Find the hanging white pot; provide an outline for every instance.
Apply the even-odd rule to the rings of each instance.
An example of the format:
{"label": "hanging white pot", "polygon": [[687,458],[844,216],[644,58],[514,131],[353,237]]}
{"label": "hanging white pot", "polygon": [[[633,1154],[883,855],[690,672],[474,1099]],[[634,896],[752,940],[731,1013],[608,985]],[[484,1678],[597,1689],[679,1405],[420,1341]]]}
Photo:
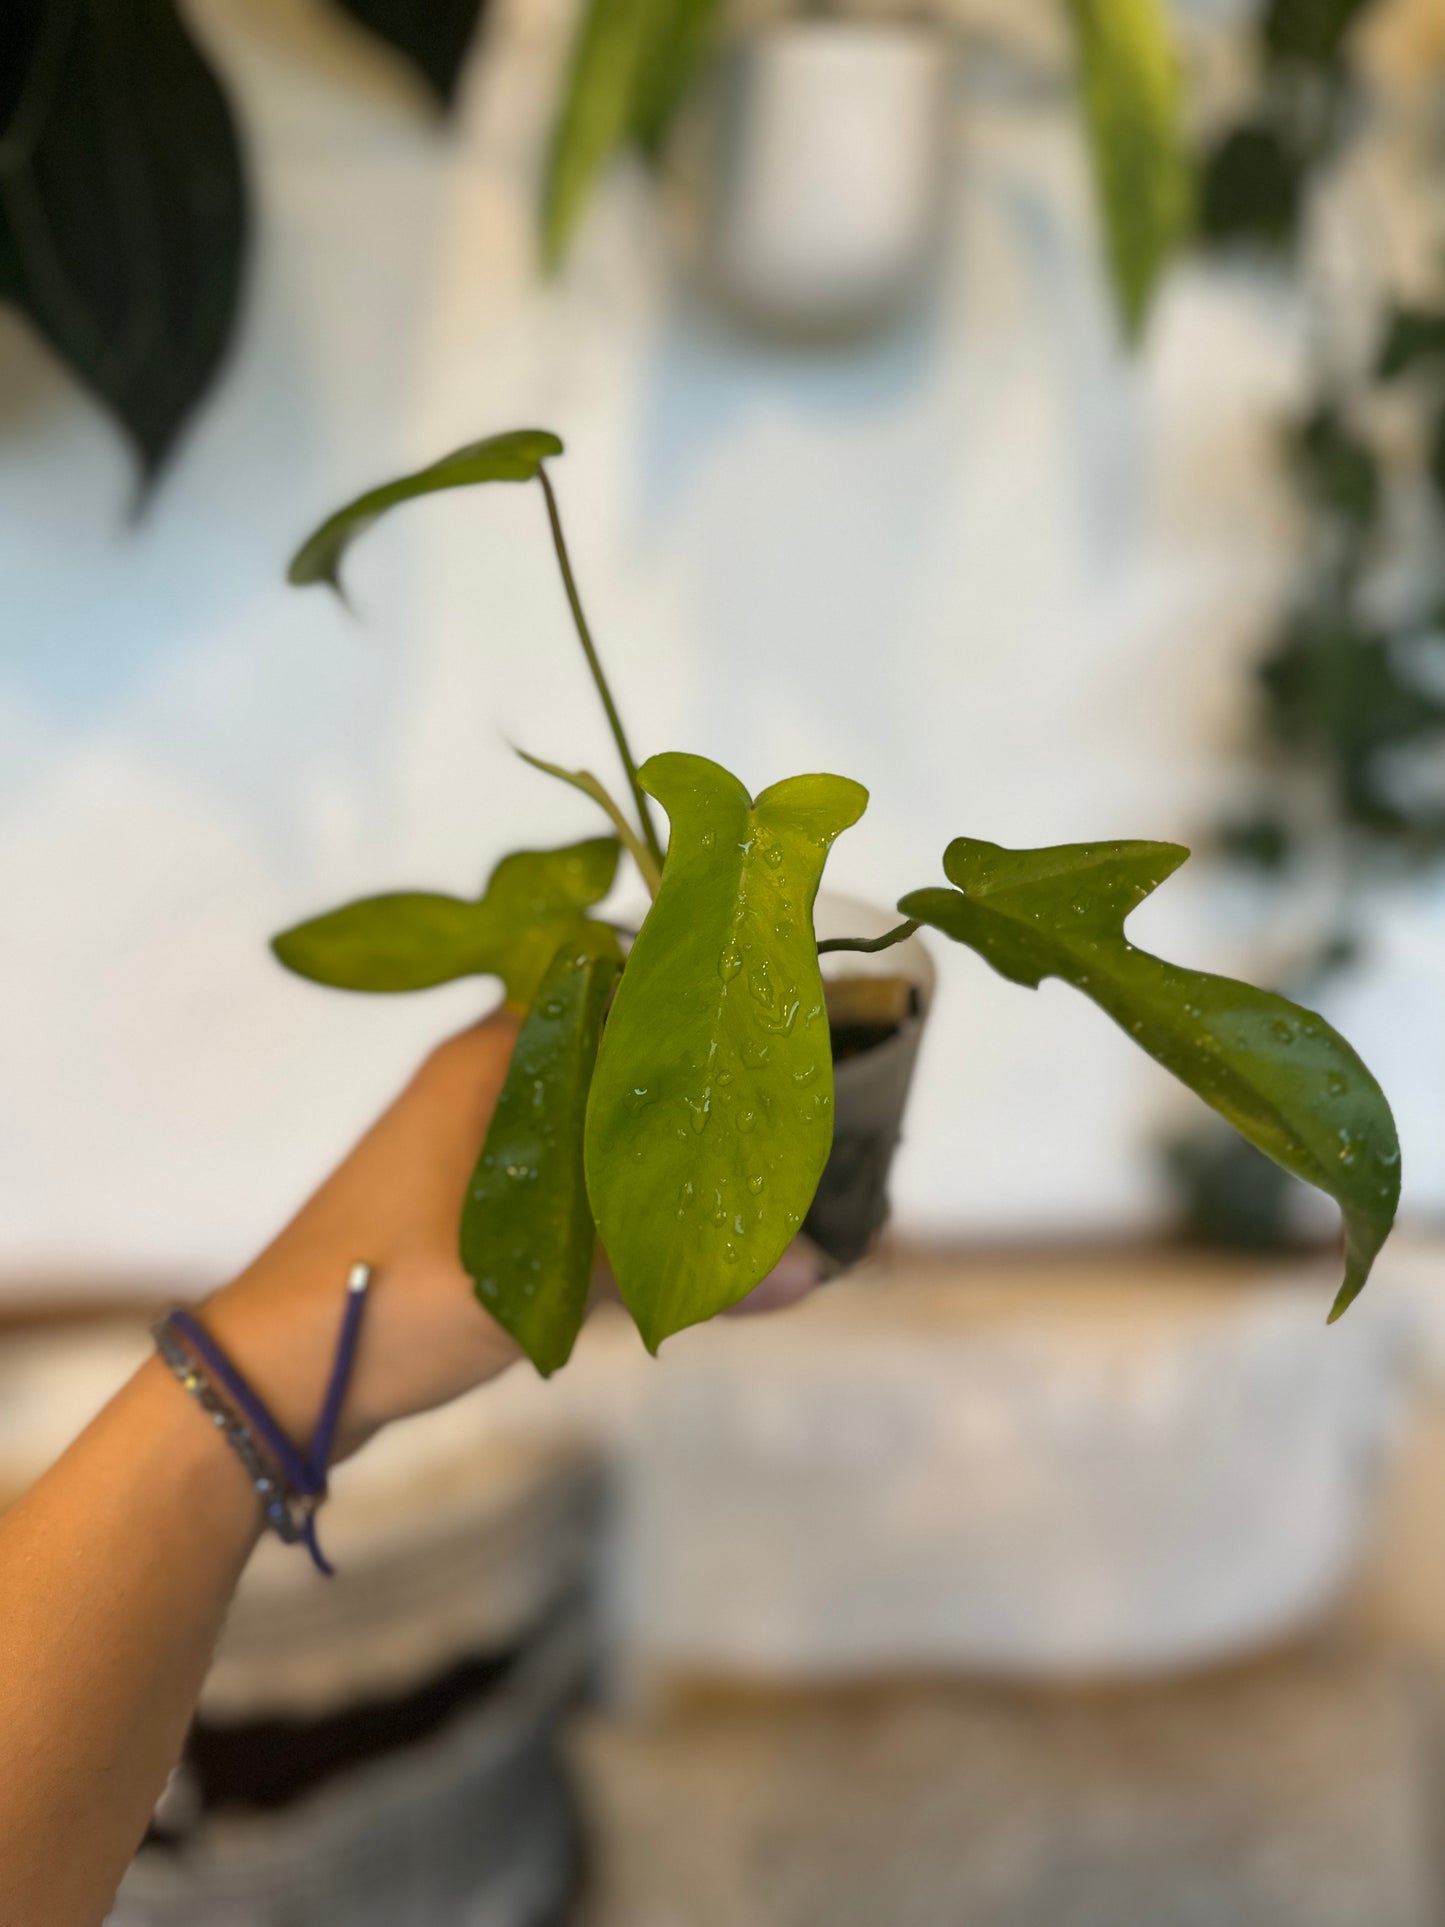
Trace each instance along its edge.
{"label": "hanging white pot", "polygon": [[840,337],[874,328],[900,310],[920,286],[937,248],[942,208],[951,50],[946,36],[923,25],[816,19],[785,23],[743,37],[724,53],[718,68],[705,227],[708,272],[717,291],[741,318],[769,329],[805,337]]}

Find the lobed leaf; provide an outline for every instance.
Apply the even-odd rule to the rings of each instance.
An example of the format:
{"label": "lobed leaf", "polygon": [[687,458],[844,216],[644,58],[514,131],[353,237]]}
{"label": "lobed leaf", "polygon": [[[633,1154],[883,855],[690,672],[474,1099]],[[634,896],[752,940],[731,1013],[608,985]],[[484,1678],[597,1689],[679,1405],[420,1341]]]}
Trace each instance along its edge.
{"label": "lobed leaf", "polygon": [[496,865],[483,896],[474,902],[436,893],[398,892],[360,900],[289,929],[273,939],[272,948],[281,963],[296,974],[333,987],[365,992],[394,993],[418,990],[471,974],[501,977],[509,1004],[526,1007],[560,943],[577,940],[589,925],[585,910],[603,899],[612,887],[619,855],[617,839],[601,837],[554,850],[514,852]]}
{"label": "lobed leaf", "polygon": [[747,1294],[772,1268],[804,1220],[833,1140],[831,1045],[812,923],[813,904],[830,845],[866,807],[866,790],[841,776],[802,775],[769,787],[754,802],[734,776],[701,756],[667,754],[650,758],[641,771],[642,786],[667,810],[672,830],[659,891],[629,957],[597,1060],[587,1118],[586,1171],[591,1202],[618,1284],[650,1350],[684,1326],[709,1318]]}
{"label": "lobed leaf", "polygon": [[544,1377],[566,1363],[585,1315],[596,1234],[584,1177],[583,1140],[588,1095],[606,1006],[622,963],[615,934],[606,925],[592,923],[561,945],[549,966],[517,1039],[510,1065],[464,1205],[460,1230],[461,1259],[485,1308],[515,1338]]}
{"label": "lobed leaf", "polygon": [[1020,852],[962,837],[949,845],[943,867],[954,889],[924,888],[901,899],[900,912],[972,947],[1001,974],[1029,988],[1054,975],[1082,990],[1154,1057],[1269,1157],[1338,1201],[1344,1217],[1346,1273],[1330,1317],[1337,1318],[1361,1289],[1394,1219],[1400,1189],[1400,1152],[1393,1119],[1381,1088],[1356,1053],[1320,1016],[1278,995],[1220,976],[1179,968],[1134,947],[1124,935],[1124,920],[1189,854],[1178,845],[1138,842],[1069,845]]}
{"label": "lobed leaf", "polygon": [[463,447],[425,468],[368,491],[329,516],[298,549],[288,568],[288,581],[297,587],[323,583],[340,592],[340,566],[350,545],[390,508],[430,493],[488,482],[525,482],[536,478],[543,460],[563,453],[562,440],[547,430],[523,429],[503,433]]}
{"label": "lobed leaf", "polygon": [[1179,79],[1164,0],[1069,0],[1078,54],[1086,130],[1113,283],[1126,333],[1133,340],[1140,335],[1160,273],[1182,240],[1191,219],[1192,186],[1181,127]]}

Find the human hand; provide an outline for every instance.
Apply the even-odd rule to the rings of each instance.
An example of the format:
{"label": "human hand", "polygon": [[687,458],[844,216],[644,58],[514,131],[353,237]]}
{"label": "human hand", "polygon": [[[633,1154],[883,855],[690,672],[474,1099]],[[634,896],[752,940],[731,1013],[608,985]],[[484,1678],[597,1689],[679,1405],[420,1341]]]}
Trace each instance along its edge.
{"label": "human hand", "polygon": [[348,1271],[357,1260],[370,1264],[374,1275],[336,1455],[343,1458],[386,1422],[444,1403],[499,1373],[521,1356],[517,1345],[479,1306],[458,1255],[457,1225],[464,1194],[505,1078],[519,1023],[512,1013],[500,1011],[431,1050],[406,1087],[286,1228],[235,1281],[208,1299],[202,1314],[208,1328],[255,1386],[289,1435],[303,1440],[314,1423],[338,1337]]}
{"label": "human hand", "polygon": [[[203,1319],[291,1436],[302,1441],[313,1426],[337,1341],[348,1271],[357,1260],[370,1264],[374,1277],[335,1457],[344,1457],[389,1421],[445,1403],[508,1368],[521,1350],[480,1305],[458,1257],[457,1225],[467,1186],[508,1069],[519,1020],[501,1010],[434,1049],[394,1102],[280,1235],[237,1279],[206,1301]],[[817,1284],[823,1268],[806,1240],[798,1240],[738,1310],[771,1310],[795,1302]],[[597,1289],[604,1296],[610,1282],[603,1259]]]}

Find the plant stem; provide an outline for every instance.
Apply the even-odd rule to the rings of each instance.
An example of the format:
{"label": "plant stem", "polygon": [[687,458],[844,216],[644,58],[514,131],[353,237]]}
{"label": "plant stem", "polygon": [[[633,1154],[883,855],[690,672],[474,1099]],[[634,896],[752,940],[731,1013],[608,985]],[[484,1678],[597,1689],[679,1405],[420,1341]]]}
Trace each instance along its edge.
{"label": "plant stem", "polygon": [[907,920],[882,935],[873,939],[842,937],[823,940],[817,943],[817,954],[844,951],[874,953],[888,949],[912,936],[921,927],[917,921]]}
{"label": "plant stem", "polygon": [[537,474],[544,494],[553,541],[564,586],[576,629],[620,756],[635,803],[644,839],[659,869],[663,861],[663,852],[638,775],[638,770],[582,609],[562,528],[555,496],[545,467],[539,464]]}
{"label": "plant stem", "polygon": [[596,776],[588,771],[571,771],[537,757],[513,745],[515,753],[527,764],[579,790],[600,806],[612,822],[642,876],[651,897],[656,897],[660,883],[660,869],[652,853],[643,842],[619,805]]}

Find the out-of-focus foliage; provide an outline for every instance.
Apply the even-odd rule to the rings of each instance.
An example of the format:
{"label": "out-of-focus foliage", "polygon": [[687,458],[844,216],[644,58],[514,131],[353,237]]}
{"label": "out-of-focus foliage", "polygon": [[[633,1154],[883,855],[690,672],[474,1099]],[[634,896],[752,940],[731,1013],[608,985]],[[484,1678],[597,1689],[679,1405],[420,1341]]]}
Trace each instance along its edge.
{"label": "out-of-focus foliage", "polygon": [[[1179,78],[1164,0],[1062,0],[1074,29],[1085,127],[1105,238],[1109,270],[1126,332],[1138,337],[1160,275],[1189,228],[1193,193],[1192,169],[1182,139]],[[549,268],[562,262],[605,166],[631,145],[654,157],[707,56],[717,25],[718,0],[585,0],[553,131],[541,215],[542,249]]]}
{"label": "out-of-focus foliage", "polygon": [[1336,153],[1354,118],[1356,89],[1348,59],[1353,31],[1376,0],[1269,0],[1258,19],[1255,38],[1256,94],[1241,120],[1221,132],[1201,159],[1198,222],[1201,237],[1212,246],[1240,245],[1286,253],[1296,242],[1311,176]]}
{"label": "out-of-focus foliage", "polygon": [[[1313,941],[1287,972],[1291,991],[1314,996],[1332,976],[1357,964],[1368,949],[1365,901],[1371,878],[1445,860],[1445,588],[1437,559],[1445,545],[1445,308],[1412,302],[1384,314],[1374,364],[1346,378],[1326,359],[1312,399],[1280,441],[1298,495],[1303,535],[1294,593],[1275,629],[1263,639],[1255,686],[1253,774],[1216,836],[1219,854],[1241,869],[1268,876],[1276,894],[1307,878],[1337,880]],[[1373,0],[1272,0],[1259,18],[1255,96],[1243,120],[1220,136],[1203,165],[1200,237],[1214,247],[1272,251],[1283,270],[1309,272],[1297,246],[1312,197],[1329,192],[1330,168],[1364,125],[1352,38]],[[1175,1143],[1169,1155],[1188,1229],[1217,1243],[1255,1244],[1288,1241],[1289,1182],[1236,1141],[1203,1131]],[[1381,433],[1379,404],[1389,398],[1398,431],[1403,413],[1414,434]],[[1385,571],[1414,585],[1409,595],[1375,593]]]}
{"label": "out-of-focus foliage", "polygon": [[541,216],[543,258],[550,269],[562,261],[602,171],[619,152],[633,143],[655,155],[706,52],[716,10],[715,0],[585,0],[551,137]]}
{"label": "out-of-focus foliage", "polygon": [[1158,279],[1188,228],[1194,187],[1181,133],[1179,76],[1163,0],[1070,0],[1069,9],[1077,46],[1084,117],[1111,275],[1124,326],[1132,339],[1140,335]]}
{"label": "out-of-focus foliage", "polygon": [[15,307],[125,429],[146,479],[156,475],[188,414],[217,373],[231,339],[241,288],[248,222],[247,197],[236,123],[217,78],[170,0],[7,0],[0,18],[0,299]]}
{"label": "out-of-focus foliage", "polygon": [[484,8],[485,0],[336,0],[339,5],[361,25],[395,48],[416,68],[440,103],[451,105]]}
{"label": "out-of-focus foliage", "polygon": [[1289,140],[1278,128],[1266,123],[1244,123],[1226,133],[1208,155],[1201,171],[1198,214],[1200,234],[1208,243],[1249,242],[1271,250],[1283,249],[1292,239],[1298,226],[1305,171]]}
{"label": "out-of-focus foliage", "polygon": [[1269,60],[1281,65],[1296,64],[1318,68],[1336,65],[1343,59],[1348,35],[1374,0],[1268,0],[1261,19],[1261,40]]}
{"label": "out-of-focus foliage", "polygon": [[[248,193],[240,132],[220,81],[174,0],[6,0],[0,11],[0,299],[17,309],[85,387],[116,417],[135,450],[144,480],[155,479],[189,417],[217,377],[236,328],[249,248]],[[337,0],[350,15],[408,57],[443,103],[451,98],[485,0]]]}

